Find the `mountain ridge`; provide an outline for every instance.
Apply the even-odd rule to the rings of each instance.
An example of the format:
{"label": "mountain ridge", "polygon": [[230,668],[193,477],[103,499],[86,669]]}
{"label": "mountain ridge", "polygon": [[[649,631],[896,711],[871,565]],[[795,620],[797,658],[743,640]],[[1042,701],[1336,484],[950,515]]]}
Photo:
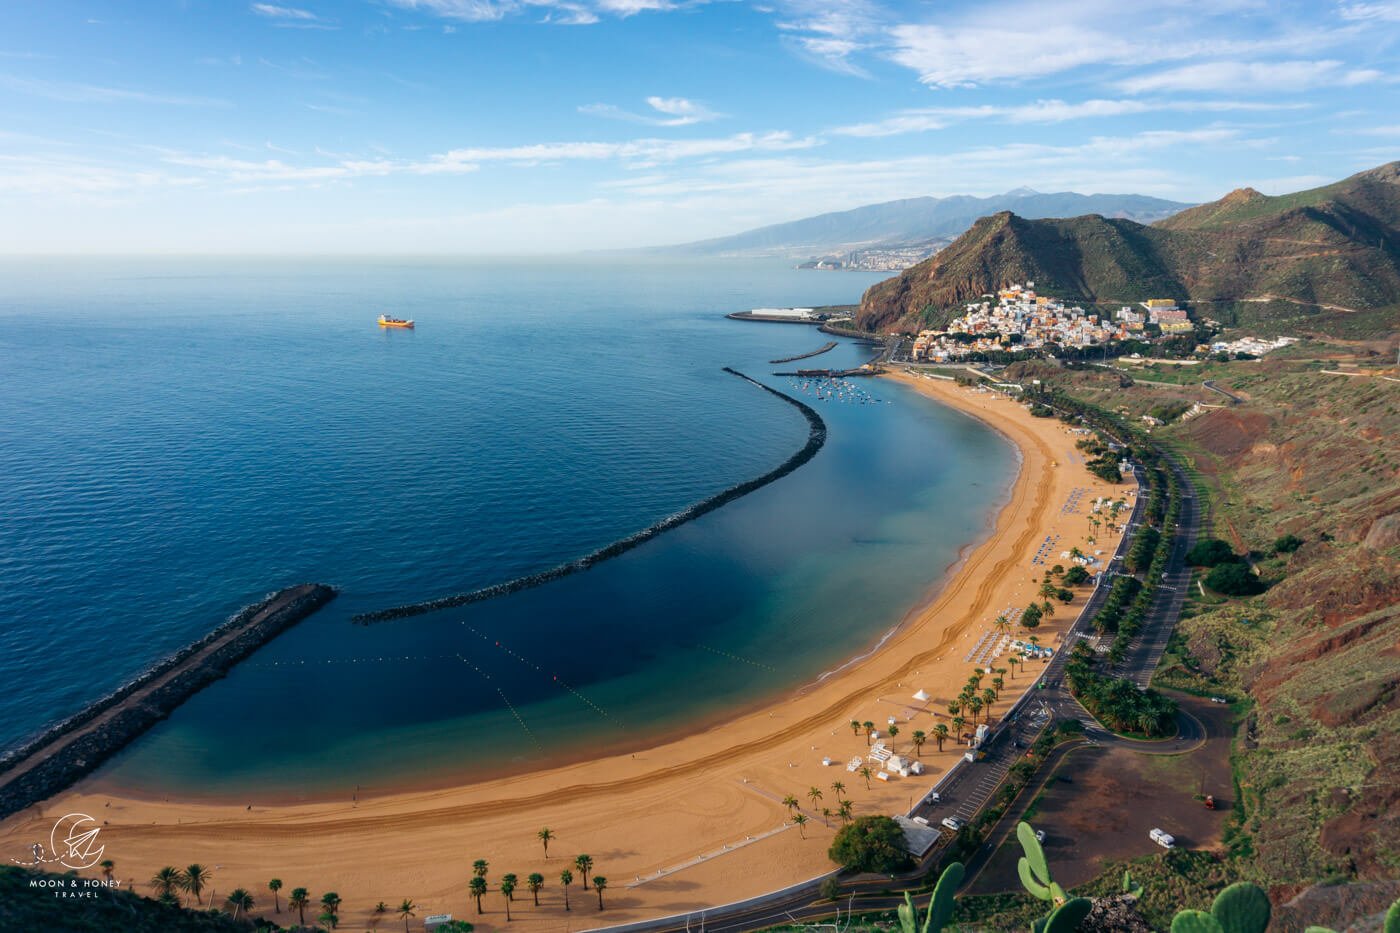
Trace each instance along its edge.
{"label": "mountain ridge", "polygon": [[979,216],[1014,208],[1021,216],[1048,217],[1091,212],[1153,221],[1189,207],[1186,203],[1133,194],[1080,194],[1073,192],[1042,193],[1026,187],[987,197],[956,195],[940,198],[928,196],[899,199],[759,227],[728,236],[657,248],[662,252],[698,255],[718,255],[761,252],[803,256],[855,248],[907,246],[949,240],[963,233]]}
{"label": "mountain ridge", "polygon": [[1400,162],[1391,162],[1322,187],[1271,197],[1249,188],[1238,188],[1216,201],[1185,209],[1150,225],[1094,214],[1066,218],[1030,219],[1005,211],[978,219],[967,232],[932,257],[866,290],[856,320],[865,330],[908,329],[945,323],[965,302],[1012,282],[1034,280],[1040,292],[1082,301],[1137,301],[1152,297],[1185,301],[1230,302],[1265,298],[1359,311],[1400,307]]}

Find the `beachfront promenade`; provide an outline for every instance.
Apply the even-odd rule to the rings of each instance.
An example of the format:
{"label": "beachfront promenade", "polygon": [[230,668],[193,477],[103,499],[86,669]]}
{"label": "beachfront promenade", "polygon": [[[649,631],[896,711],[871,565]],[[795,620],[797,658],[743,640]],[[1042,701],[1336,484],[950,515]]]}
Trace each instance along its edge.
{"label": "beachfront promenade", "polygon": [[[1091,620],[1102,606],[1114,577],[1122,573],[1122,561],[1143,518],[1147,500],[1142,467],[1133,467],[1139,490],[1126,530],[1055,655],[1001,720],[985,742],[986,759],[955,764],[934,787],[940,798],[936,804],[920,798],[907,815],[926,819],[935,827],[948,815],[968,823],[987,806],[1015,763],[1042,732],[1057,720],[1078,719],[1084,726],[1084,737],[1062,748],[1042,766],[1048,769],[1069,746],[1120,744],[1165,755],[1178,752],[1200,740],[1189,717],[1180,717],[1181,734],[1162,742],[1138,742],[1119,738],[1099,725],[1063,685],[1063,670],[1074,642],[1086,634]],[[891,908],[902,902],[901,891],[921,888],[927,872],[937,867],[953,837],[945,832],[921,859],[918,869],[899,879],[878,878],[845,883],[843,900],[837,904],[820,897],[821,882],[839,875],[835,870],[760,897],[666,918],[603,928],[618,933],[665,933],[703,929],[709,933],[741,933],[790,922],[827,918],[839,910],[867,911]],[[1166,465],[1175,474],[1182,491],[1182,508],[1166,573],[1158,587],[1145,625],[1114,674],[1147,687],[1180,615],[1191,573],[1184,558],[1197,537],[1201,518],[1194,490],[1182,467],[1167,456]],[[977,865],[994,851],[1001,837],[994,830],[972,860]]]}

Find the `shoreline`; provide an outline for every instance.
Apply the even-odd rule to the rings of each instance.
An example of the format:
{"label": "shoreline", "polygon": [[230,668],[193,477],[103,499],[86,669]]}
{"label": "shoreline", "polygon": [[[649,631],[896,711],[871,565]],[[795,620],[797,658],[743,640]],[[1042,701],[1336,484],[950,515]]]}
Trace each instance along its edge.
{"label": "shoreline", "polygon": [[[219,886],[259,888],[272,874],[316,890],[338,889],[345,898],[347,926],[369,919],[369,904],[411,896],[426,909],[470,916],[481,930],[505,929],[498,894],[488,898],[488,914],[476,917],[462,884],[464,858],[488,857],[494,873],[556,869],[561,854],[589,851],[612,884],[606,922],[624,923],[748,897],[828,870],[826,844],[834,830],[820,810],[834,808],[831,781],[842,781],[857,814],[903,812],[910,798],[928,791],[962,755],[951,739],[940,753],[930,741],[919,756],[929,771],[922,777],[866,782],[841,766],[868,744],[849,730],[849,720],[898,718],[905,747],[912,729],[930,729],[971,668],[968,649],[999,610],[1029,598],[1041,570],[1030,563],[1039,541],[1059,534],[1066,549],[1088,528],[1087,519],[1060,508],[1073,488],[1106,492],[1109,487],[1066,461],[1075,438],[1055,419],[1034,419],[1016,402],[900,373],[886,376],[998,429],[1020,453],[1020,469],[989,531],[939,575],[922,598],[865,653],[798,691],[779,694],[757,708],[646,748],[475,783],[368,798],[274,806],[153,801],[117,796],[96,777],[43,805],[50,813],[101,809],[109,815],[111,848],[122,877],[144,879],[160,865],[196,859],[223,866]],[[557,883],[549,885],[538,909],[523,905],[510,929],[558,930],[563,922]],[[0,848],[12,847],[46,828],[44,817],[24,814],[0,823]],[[781,798],[789,792],[802,799],[808,787],[828,789],[807,807],[806,839],[791,830]],[[1047,646],[1068,626],[1086,594],[1081,594],[1038,631]],[[1032,680],[1030,671],[1011,677],[995,709],[1006,711]],[[559,837],[556,853],[543,860],[534,830],[549,825]],[[923,706],[908,699],[919,688],[934,696]],[[1117,535],[1098,542],[1110,553]],[[822,755],[838,764],[823,768]]]}
{"label": "shoreline", "polygon": [[0,757],[0,817],[6,817],[67,789],[117,754],[209,684],[227,675],[239,662],[316,611],[336,596],[336,589],[322,584],[299,584],[278,591],[240,610],[206,635],[154,663],[134,679],[86,705],[81,711],[50,727]]}

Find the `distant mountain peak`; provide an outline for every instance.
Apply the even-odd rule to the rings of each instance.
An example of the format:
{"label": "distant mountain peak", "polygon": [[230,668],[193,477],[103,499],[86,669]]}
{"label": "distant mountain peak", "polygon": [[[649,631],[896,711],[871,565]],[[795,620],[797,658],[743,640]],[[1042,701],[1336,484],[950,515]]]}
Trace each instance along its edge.
{"label": "distant mountain peak", "polygon": [[1400,161],[1393,161],[1359,173],[1357,177],[1391,183],[1400,183]]}
{"label": "distant mountain peak", "polygon": [[1004,196],[1011,197],[1028,197],[1040,195],[1042,193],[1030,187],[1022,186],[1006,192]]}
{"label": "distant mountain peak", "polygon": [[1221,199],[1221,203],[1228,203],[1230,204],[1245,203],[1267,197],[1257,190],[1250,187],[1243,187],[1231,191]]}

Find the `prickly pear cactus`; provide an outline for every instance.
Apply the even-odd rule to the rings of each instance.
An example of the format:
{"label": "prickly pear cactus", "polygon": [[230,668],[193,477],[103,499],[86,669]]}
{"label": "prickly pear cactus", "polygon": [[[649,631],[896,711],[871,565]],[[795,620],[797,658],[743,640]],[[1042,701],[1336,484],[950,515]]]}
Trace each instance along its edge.
{"label": "prickly pear cactus", "polygon": [[1092,910],[1093,904],[1088,898],[1077,897],[1067,901],[1055,908],[1047,918],[1043,929],[1045,933],[1073,933]]}
{"label": "prickly pear cactus", "polygon": [[901,933],[918,933],[916,908],[913,903],[912,896],[909,892],[905,892],[905,903],[898,906],[897,912]]}
{"label": "prickly pear cactus", "polygon": [[951,918],[955,905],[955,895],[963,880],[965,873],[964,865],[960,862],[952,862],[944,869],[935,887],[923,933],[938,933]]}
{"label": "prickly pear cactus", "polygon": [[1223,929],[1212,914],[1197,910],[1184,910],[1175,915],[1171,925],[1171,933],[1223,933]]}
{"label": "prickly pear cactus", "polygon": [[944,869],[935,887],[923,924],[919,926],[917,909],[909,893],[905,893],[905,903],[896,909],[902,933],[939,933],[950,918],[954,908],[956,891],[961,884],[965,873],[964,866],[959,862],[952,862]]}
{"label": "prickly pear cactus", "polygon": [[1123,876],[1122,891],[1135,897],[1139,897],[1143,889],[1141,885],[1134,882],[1131,875],[1130,871],[1125,870]]}
{"label": "prickly pear cactus", "polygon": [[1304,933],[1336,933],[1329,928],[1325,928],[1313,925],[1306,927]]}
{"label": "prickly pear cactus", "polygon": [[1391,905],[1385,916],[1384,925],[1384,933],[1400,933],[1400,900],[1398,900]]}
{"label": "prickly pear cactus", "polygon": [[1216,898],[1211,909],[1211,913],[1225,933],[1264,933],[1271,917],[1271,905],[1265,892],[1256,885],[1246,882],[1237,882],[1225,888]]}
{"label": "prickly pear cactus", "polygon": [[1041,846],[1035,835],[1033,828],[1025,822],[1020,822],[1017,827],[1017,838],[1021,845],[1025,854],[1018,862],[1018,872],[1023,885],[1029,893],[1041,900],[1051,901],[1057,905],[1064,903],[1066,896],[1062,888],[1053,881]]}

